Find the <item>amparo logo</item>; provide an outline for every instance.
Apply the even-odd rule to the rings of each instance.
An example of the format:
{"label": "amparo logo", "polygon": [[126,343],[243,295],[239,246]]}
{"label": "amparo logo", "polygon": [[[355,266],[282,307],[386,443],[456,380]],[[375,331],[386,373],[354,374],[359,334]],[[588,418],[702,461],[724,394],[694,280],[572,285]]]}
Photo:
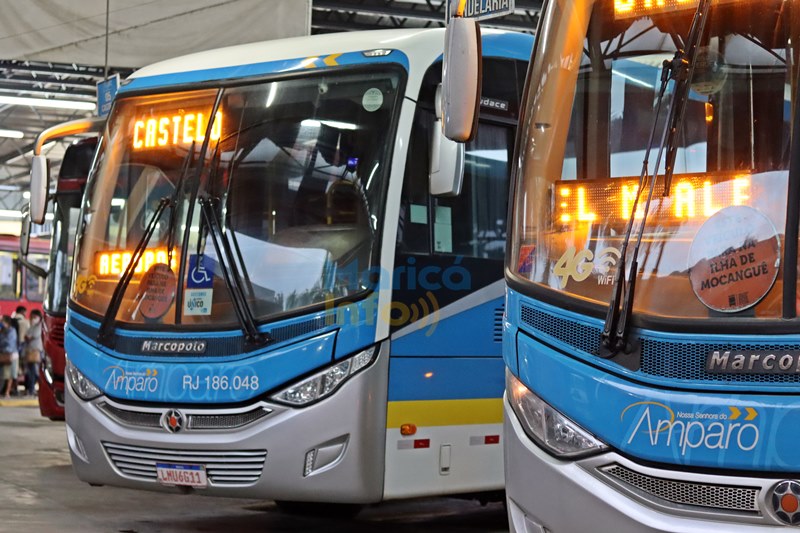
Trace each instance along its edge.
{"label": "amparo logo", "polygon": [[[621,421],[628,421],[633,424],[626,444],[643,443],[652,447],[661,447],[679,449],[682,456],[686,454],[687,450],[696,449],[720,450],[735,449],[747,452],[753,450],[759,442],[759,429],[755,424],[737,422],[742,411],[738,408],[728,407],[733,416],[725,412],[714,413],[702,412],[675,411],[664,403],[649,401],[640,401],[627,406],[620,415]],[[748,415],[743,421],[751,420],[758,416],[753,408],[745,408]]]}
{"label": "amparo logo", "polygon": [[134,392],[146,392],[153,393],[157,391],[159,386],[158,369],[148,369],[144,371],[128,371],[117,365],[108,367],[104,370],[104,374],[108,372],[108,377],[104,387],[106,391],[123,392],[127,394]]}

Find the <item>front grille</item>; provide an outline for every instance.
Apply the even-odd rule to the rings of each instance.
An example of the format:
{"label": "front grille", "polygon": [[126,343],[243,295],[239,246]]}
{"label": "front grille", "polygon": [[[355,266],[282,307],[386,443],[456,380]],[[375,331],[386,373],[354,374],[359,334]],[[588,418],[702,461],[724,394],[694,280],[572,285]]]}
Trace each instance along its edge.
{"label": "front grille", "polygon": [[[710,373],[706,371],[706,359],[709,353],[720,349],[720,346],[701,342],[692,342],[668,341],[641,336],[641,357],[639,373],[644,376],[660,377],[688,382],[693,381],[724,383],[793,384],[800,383],[800,374],[764,374],[746,373],[726,374]],[[520,308],[521,323],[528,327],[589,355],[597,355],[600,344],[601,328],[579,323],[547,313],[523,304]],[[763,352],[776,353],[785,353],[799,350],[798,344],[741,343],[727,344],[723,347],[733,353]]]}
{"label": "front grille", "polygon": [[259,407],[246,412],[230,414],[191,414],[187,415],[187,429],[192,430],[213,430],[234,429],[242,427],[252,423],[266,416],[271,412],[269,409]]}
{"label": "front grille", "polygon": [[60,347],[64,348],[64,323],[59,323],[57,324],[53,324],[52,327],[48,329],[49,338],[56,344]]}
{"label": "front grille", "polygon": [[[259,406],[244,412],[224,413],[185,412],[186,422],[185,430],[224,430],[237,429],[250,424],[270,414],[272,410]],[[144,411],[133,408],[124,408],[104,402],[99,404],[98,408],[111,418],[124,425],[141,428],[156,429],[161,428],[161,418],[164,411]]]}
{"label": "front grille", "polygon": [[199,464],[205,467],[210,484],[219,486],[232,485],[251,485],[257,482],[262,473],[267,453],[265,450],[230,451],[196,450],[178,450],[143,447],[102,442],[103,446],[111,462],[122,475],[133,479],[156,482],[156,463]]}
{"label": "front grille", "polygon": [[759,493],[759,488],[715,485],[693,482],[678,481],[650,476],[632,470],[617,464],[600,469],[603,473],[642,493],[646,496],[653,497],[675,505],[700,507],[709,509],[755,513],[759,512],[757,501]]}

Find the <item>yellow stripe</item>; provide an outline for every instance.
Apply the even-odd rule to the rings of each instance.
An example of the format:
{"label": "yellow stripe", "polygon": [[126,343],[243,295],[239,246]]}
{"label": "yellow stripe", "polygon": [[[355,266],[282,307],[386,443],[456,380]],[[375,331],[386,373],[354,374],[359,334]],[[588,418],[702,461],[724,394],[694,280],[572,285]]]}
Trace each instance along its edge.
{"label": "yellow stripe", "polygon": [[328,66],[336,66],[338,65],[337,58],[341,56],[343,54],[339,53],[337,54],[333,54],[328,56],[324,59],[323,63]]}
{"label": "yellow stripe", "polygon": [[316,61],[320,58],[316,57],[309,57],[302,61],[303,68],[316,68]]}
{"label": "yellow stripe", "polygon": [[466,0],[460,0],[458,6],[456,13],[456,16],[461,17],[465,16],[464,15],[466,4]]}
{"label": "yellow stripe", "polygon": [[411,401],[401,401],[389,402],[387,416],[387,428],[398,428],[403,424],[413,424],[419,427],[502,423],[502,398],[491,398],[489,399],[445,400]]}

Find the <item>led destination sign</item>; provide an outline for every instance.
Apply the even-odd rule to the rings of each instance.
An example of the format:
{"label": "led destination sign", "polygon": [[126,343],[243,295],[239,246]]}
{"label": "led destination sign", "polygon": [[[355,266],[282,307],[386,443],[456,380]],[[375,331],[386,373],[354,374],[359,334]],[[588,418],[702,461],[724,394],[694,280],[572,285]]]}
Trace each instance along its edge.
{"label": "led destination sign", "polygon": [[[661,196],[662,182],[656,184],[650,213],[680,222],[706,219],[725,207],[749,205],[751,201],[751,181],[748,175],[729,176],[719,175],[676,175],[673,180],[671,195],[665,198]],[[608,179],[600,180],[560,181],[555,184],[554,211],[554,224],[565,224],[601,222],[606,223],[625,223],[630,216],[638,188],[638,179]],[[638,205],[636,218],[642,218],[647,192],[645,189]]]}
{"label": "led destination sign", "polygon": [[[132,141],[132,146],[134,150],[165,147],[170,146],[188,144],[195,140],[198,144],[205,140],[205,134],[208,124],[207,117],[204,113],[198,112],[196,113],[176,113],[160,115],[144,120],[138,120],[134,123]],[[218,111],[211,128],[210,141],[216,141],[221,137],[223,114]]]}
{"label": "led destination sign", "polygon": [[[96,254],[96,272],[98,276],[105,277],[119,277],[124,272],[131,260],[133,255],[132,251],[122,250],[100,252]],[[156,248],[154,249],[146,249],[143,253],[134,271],[138,275],[146,272],[154,265],[159,263],[168,264],[168,254],[166,248]],[[177,261],[176,253],[173,253],[171,266],[174,271],[176,269]]]}
{"label": "led destination sign", "polygon": [[[699,4],[699,0],[614,0],[614,12],[617,19],[633,18],[685,10],[694,10]],[[712,5],[736,3],[744,0],[712,0]]]}

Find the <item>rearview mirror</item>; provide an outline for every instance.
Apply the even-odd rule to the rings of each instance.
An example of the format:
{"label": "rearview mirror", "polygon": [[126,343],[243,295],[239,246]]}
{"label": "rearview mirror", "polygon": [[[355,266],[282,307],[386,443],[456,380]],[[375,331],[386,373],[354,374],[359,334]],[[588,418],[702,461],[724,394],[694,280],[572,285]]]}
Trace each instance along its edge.
{"label": "rearview mirror", "polygon": [[31,163],[31,179],[30,202],[30,216],[33,223],[39,224],[43,224],[45,220],[48,190],[49,192],[49,163],[45,155],[33,155]]}
{"label": "rearview mirror", "polygon": [[436,100],[436,118],[433,127],[430,162],[429,191],[432,196],[458,196],[461,191],[463,181],[465,158],[465,145],[447,138],[443,132],[441,96],[442,86],[437,87]]}
{"label": "rearview mirror", "polygon": [[21,257],[26,257],[29,251],[31,224],[30,214],[23,209],[23,216],[21,220],[20,239],[19,243],[20,247],[19,251]]}
{"label": "rearview mirror", "polygon": [[451,17],[447,26],[445,36],[445,46],[443,66],[443,82],[442,105],[444,121],[444,133],[447,138],[460,142],[466,142],[472,139],[476,130],[480,99],[482,74],[481,70],[482,60],[480,27],[476,20],[460,17]]}

